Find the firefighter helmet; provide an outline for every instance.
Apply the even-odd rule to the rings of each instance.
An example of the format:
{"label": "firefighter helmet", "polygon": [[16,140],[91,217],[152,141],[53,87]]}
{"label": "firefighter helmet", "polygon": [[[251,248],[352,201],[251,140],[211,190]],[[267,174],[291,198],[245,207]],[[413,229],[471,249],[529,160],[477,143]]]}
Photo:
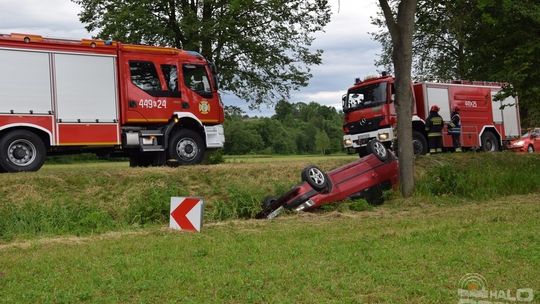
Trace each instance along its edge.
{"label": "firefighter helmet", "polygon": [[436,105],[433,105],[430,110],[432,112],[439,112],[440,108]]}

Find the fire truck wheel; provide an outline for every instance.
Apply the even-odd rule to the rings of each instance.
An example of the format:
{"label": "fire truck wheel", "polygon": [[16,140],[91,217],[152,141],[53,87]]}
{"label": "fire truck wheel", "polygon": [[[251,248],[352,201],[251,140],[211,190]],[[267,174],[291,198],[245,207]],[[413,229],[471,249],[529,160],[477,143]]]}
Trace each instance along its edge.
{"label": "fire truck wheel", "polygon": [[496,136],[490,131],[485,131],[481,138],[482,150],[486,152],[492,152],[499,151],[499,143]]}
{"label": "fire truck wheel", "polygon": [[199,164],[203,159],[205,152],[205,146],[204,142],[202,138],[197,132],[187,129],[181,129],[174,134],[171,138],[168,150],[168,158],[177,160],[180,165]]}
{"label": "fire truck wheel", "polygon": [[533,146],[531,145],[529,145],[527,150],[529,154],[530,153],[534,153],[534,151],[535,151]]}
{"label": "fire truck wheel", "polygon": [[414,155],[425,155],[428,151],[428,144],[426,139],[424,135],[421,133],[417,131],[413,131],[412,138],[413,136],[413,149]]}
{"label": "fire truck wheel", "polygon": [[361,146],[363,147],[359,147],[357,150],[358,153],[360,158],[361,158],[370,154],[370,153],[367,148],[366,146]]}
{"label": "fire truck wheel", "polygon": [[322,170],[315,166],[309,166],[304,168],[301,174],[302,181],[306,182],[316,191],[320,192],[328,190],[329,181],[327,176]]}
{"label": "fire truck wheel", "polygon": [[9,172],[14,172],[35,171],[39,170],[45,161],[46,151],[45,145],[39,136],[29,131],[23,130],[16,130],[8,133],[0,139],[0,167]]}
{"label": "fire truck wheel", "polygon": [[375,139],[371,140],[368,144],[368,150],[372,153],[381,161],[385,161],[389,158],[389,154],[385,146],[379,141]]}

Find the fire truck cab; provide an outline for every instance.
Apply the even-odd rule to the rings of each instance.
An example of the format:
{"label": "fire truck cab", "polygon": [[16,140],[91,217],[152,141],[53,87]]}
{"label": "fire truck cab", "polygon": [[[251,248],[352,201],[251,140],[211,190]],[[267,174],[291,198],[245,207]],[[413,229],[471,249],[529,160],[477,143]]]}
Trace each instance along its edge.
{"label": "fire truck cab", "polygon": [[0,36],[0,143],[0,170],[11,172],[39,170],[47,154],[85,151],[120,154],[129,157],[131,166],[163,165],[167,163],[190,164],[201,163],[206,150],[224,147],[224,134],[222,124],[224,120],[223,107],[218,92],[215,66],[198,53],[170,48],[123,44],[119,42],[98,40],[68,40],[44,38],[36,35],[13,34]]}
{"label": "fire truck cab", "polygon": [[[496,151],[504,147],[503,142],[515,137],[521,133],[517,98],[509,97],[501,101],[494,101],[494,97],[502,88],[502,84],[498,83],[454,81],[450,83],[421,82],[412,84],[414,103],[412,122],[413,132],[413,144],[415,154],[424,154],[428,152],[427,136],[425,129],[425,120],[429,114],[429,109],[436,104],[440,109],[439,113],[445,122],[445,127],[443,131],[443,146],[449,151],[453,146],[452,137],[447,131],[447,125],[451,119],[451,112],[454,107],[459,107],[462,127],[460,139],[462,147],[490,151]],[[357,80],[354,86],[349,89],[343,98],[344,124],[343,128],[345,134],[343,140],[345,148],[354,150],[362,156],[367,154],[366,145],[369,141],[375,138],[384,143],[387,147],[391,147],[396,141],[395,129],[397,121],[396,111],[394,105],[394,77],[386,76],[374,77],[361,81]]]}

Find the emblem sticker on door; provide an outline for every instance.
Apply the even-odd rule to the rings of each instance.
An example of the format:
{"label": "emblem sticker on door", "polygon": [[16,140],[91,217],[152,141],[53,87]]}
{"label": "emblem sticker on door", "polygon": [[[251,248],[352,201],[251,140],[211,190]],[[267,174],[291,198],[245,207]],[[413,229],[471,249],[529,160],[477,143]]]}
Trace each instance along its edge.
{"label": "emblem sticker on door", "polygon": [[203,100],[199,103],[199,109],[200,113],[204,114],[208,114],[210,111],[210,106],[208,102],[209,101]]}

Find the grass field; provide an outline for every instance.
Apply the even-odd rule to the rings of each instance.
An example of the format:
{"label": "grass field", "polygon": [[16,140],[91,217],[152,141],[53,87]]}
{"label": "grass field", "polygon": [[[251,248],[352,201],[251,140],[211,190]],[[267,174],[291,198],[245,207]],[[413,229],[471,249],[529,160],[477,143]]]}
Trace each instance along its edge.
{"label": "grass field", "polygon": [[[405,200],[394,193],[387,193],[388,201],[382,207],[369,207],[363,201],[347,202],[313,214],[289,215],[270,222],[250,220],[265,195],[284,191],[299,180],[300,169],[312,162],[327,170],[351,161],[355,156],[311,157],[236,157],[221,165],[172,168],[128,168],[126,163],[49,164],[37,173],[0,175],[0,302],[13,303],[26,302],[57,303],[99,302],[265,303],[269,302],[302,303],[329,302],[340,303],[457,303],[457,283],[465,273],[481,273],[492,289],[532,288],[540,294],[540,159],[539,155],[489,154],[466,153],[461,155],[446,154],[420,158],[417,162],[417,195]],[[202,195],[207,201],[205,224],[202,234],[174,233],[164,228],[168,219],[168,197],[178,195]]]}
{"label": "grass field", "polygon": [[236,221],[207,226],[202,234],[172,233],[158,227],[141,230],[136,233],[119,233],[83,238],[64,238],[14,243],[0,248],[0,296],[4,303],[30,302],[49,303],[87,302],[158,303],[164,302],[195,303],[331,303],[457,303],[457,283],[465,273],[475,272],[483,275],[492,289],[540,288],[540,282],[540,204],[540,194],[508,197],[504,199],[476,204],[442,207],[414,207],[401,210],[382,208],[366,212],[332,213],[287,217],[272,221]]}

